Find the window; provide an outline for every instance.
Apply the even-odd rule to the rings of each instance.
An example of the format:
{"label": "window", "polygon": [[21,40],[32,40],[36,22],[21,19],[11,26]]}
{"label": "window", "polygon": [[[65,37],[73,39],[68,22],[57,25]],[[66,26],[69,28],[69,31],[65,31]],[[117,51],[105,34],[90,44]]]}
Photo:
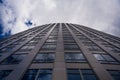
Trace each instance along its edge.
{"label": "window", "polygon": [[92,41],[88,40],[90,41],[82,41],[82,42],[85,46],[90,45],[95,45]]}
{"label": "window", "polygon": [[68,80],[98,80],[98,79],[94,72],[92,71],[94,70],[88,69],[67,69],[67,76]]}
{"label": "window", "polygon": [[0,70],[0,80],[4,80],[5,78],[6,77],[13,71],[11,70]]}
{"label": "window", "polygon": [[38,69],[28,69],[24,75],[22,79],[23,80],[35,80],[36,74],[37,76]]}
{"label": "window", "polygon": [[52,70],[50,69],[43,69],[39,71],[39,74],[37,80],[52,80]]}
{"label": "window", "polygon": [[51,39],[49,38],[56,39],[57,39],[57,36],[53,36],[51,35],[47,38]]}
{"label": "window", "polygon": [[67,77],[68,79],[66,80],[82,80],[80,74],[79,69],[67,69]]}
{"label": "window", "polygon": [[64,36],[63,39],[66,40],[74,40],[72,36]]}
{"label": "window", "polygon": [[64,43],[75,43],[75,41],[73,40],[64,40]]}
{"label": "window", "polygon": [[28,69],[24,75],[22,79],[23,80],[52,80],[52,69],[39,69],[41,70],[35,69]]}
{"label": "window", "polygon": [[93,45],[87,45],[88,49],[88,50],[93,51],[104,51],[96,45],[92,44]]}
{"label": "window", "polygon": [[0,49],[0,53],[3,53],[8,52],[13,50],[14,47],[15,49],[15,45],[10,45],[2,49]]}
{"label": "window", "polygon": [[66,62],[87,62],[85,58],[81,52],[66,52],[65,55]]}
{"label": "window", "polygon": [[64,44],[64,49],[67,50],[80,50],[77,44]]}
{"label": "window", "polygon": [[31,50],[36,46],[30,45],[25,45],[27,46],[24,46],[20,49],[23,50]]}
{"label": "window", "polygon": [[44,46],[43,44],[42,50],[55,50],[56,48],[56,44],[45,44]]}
{"label": "window", "polygon": [[120,70],[108,70],[108,71],[114,79],[115,80],[120,80]]}
{"label": "window", "polygon": [[24,58],[26,55],[27,54],[14,54],[10,56],[4,60],[1,64],[17,64],[21,62]]}
{"label": "window", "polygon": [[32,40],[28,43],[27,42],[27,46],[35,45],[34,46],[41,40],[34,40],[36,39]]}
{"label": "window", "polygon": [[110,45],[106,45],[106,47],[110,50],[115,53],[120,53],[120,49],[114,46]]}
{"label": "window", "polygon": [[37,55],[33,61],[33,62],[38,63],[42,62],[43,64],[43,62],[46,63],[50,62],[54,62],[55,56],[55,54],[51,52],[46,53],[48,52],[42,52],[38,54]]}
{"label": "window", "polygon": [[117,61],[109,55],[107,54],[93,54],[96,59],[102,63],[113,64],[119,64],[119,62]]}
{"label": "window", "polygon": [[54,39],[51,38],[49,39],[45,42],[50,43],[56,43],[57,41],[57,40],[53,38]]}
{"label": "window", "polygon": [[92,70],[90,69],[81,69],[81,70],[84,80],[98,80],[96,76]]}

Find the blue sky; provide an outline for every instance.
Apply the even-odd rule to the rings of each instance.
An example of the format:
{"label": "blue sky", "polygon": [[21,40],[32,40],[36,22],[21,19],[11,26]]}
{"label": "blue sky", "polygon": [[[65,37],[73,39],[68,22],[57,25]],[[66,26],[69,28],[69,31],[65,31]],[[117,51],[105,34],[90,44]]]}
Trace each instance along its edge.
{"label": "blue sky", "polygon": [[7,37],[9,36],[36,26],[44,24],[59,22],[74,23],[83,25],[102,31],[120,37],[120,0],[0,0],[0,38]]}

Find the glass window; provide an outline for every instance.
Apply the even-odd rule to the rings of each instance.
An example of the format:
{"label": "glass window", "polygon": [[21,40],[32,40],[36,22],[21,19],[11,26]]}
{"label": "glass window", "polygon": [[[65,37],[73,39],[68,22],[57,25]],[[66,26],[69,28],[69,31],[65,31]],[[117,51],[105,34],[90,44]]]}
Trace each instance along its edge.
{"label": "glass window", "polygon": [[4,80],[5,78],[6,77],[13,71],[11,70],[0,70],[0,80]]}
{"label": "glass window", "polygon": [[85,80],[98,80],[95,75],[91,74],[85,74],[83,75],[84,79]]}
{"label": "glass window", "polygon": [[36,46],[29,45],[25,45],[27,46],[24,46],[20,49],[24,50],[27,49],[25,50],[30,50],[34,48]]}
{"label": "glass window", "polygon": [[84,78],[84,80],[98,80],[96,76],[92,70],[90,69],[82,69],[81,71]]}
{"label": "glass window", "polygon": [[67,69],[67,77],[68,79],[66,80],[82,80],[79,72],[79,69]]}
{"label": "glass window", "polygon": [[21,62],[24,58],[26,55],[27,54],[14,54],[10,56],[4,60],[1,64],[17,64]]}
{"label": "glass window", "polygon": [[64,36],[63,39],[66,40],[74,40],[72,36]]}
{"label": "glass window", "polygon": [[94,72],[90,69],[81,69],[82,74],[93,74]]}
{"label": "glass window", "polygon": [[105,61],[105,59],[99,54],[94,54],[95,58],[100,61]]}
{"label": "glass window", "polygon": [[116,60],[111,57],[112,56],[107,55],[101,55],[108,61],[113,61],[114,62]]}
{"label": "glass window", "polygon": [[120,80],[120,70],[108,70],[108,71],[114,79],[115,80]]}
{"label": "glass window", "polygon": [[103,50],[96,45],[89,45],[88,48],[90,51],[101,51]]}
{"label": "glass window", "polygon": [[[95,75],[92,69],[80,69],[82,70],[78,69],[67,69],[67,74],[68,80],[98,80],[97,76]],[[82,78],[81,79],[81,77],[82,77]]]}
{"label": "glass window", "polygon": [[42,52],[38,54],[37,55],[33,61],[34,62],[43,62],[47,63],[50,62],[54,62],[55,56],[55,54],[51,52],[47,53],[47,52],[42,53]]}
{"label": "glass window", "polygon": [[45,42],[50,43],[56,43],[58,41],[56,40],[53,38],[54,39],[49,39]]}
{"label": "glass window", "polygon": [[78,52],[66,52],[65,55],[66,62],[87,62],[85,58],[82,53]]}
{"label": "glass window", "polygon": [[107,54],[93,54],[96,59],[102,63],[113,64],[119,64],[119,62],[109,55]]}
{"label": "glass window", "polygon": [[0,53],[3,53],[12,51],[15,47],[15,45],[10,45],[4,48],[0,49]]}
{"label": "glass window", "polygon": [[55,50],[56,48],[56,44],[45,44],[44,46],[43,44],[42,50]]}
{"label": "glass window", "polygon": [[80,50],[77,44],[64,44],[64,49],[67,50]]}
{"label": "glass window", "polygon": [[105,47],[106,47],[110,50],[115,53],[120,53],[120,49],[114,46],[110,45],[106,45]]}
{"label": "glass window", "polygon": [[37,76],[38,69],[28,69],[24,75],[22,79],[23,80],[35,80],[36,74]]}
{"label": "glass window", "polygon": [[57,36],[50,35],[48,38],[49,39],[57,39]]}
{"label": "glass window", "polygon": [[75,43],[75,41],[73,40],[64,40],[64,43]]}
{"label": "glass window", "polygon": [[24,75],[22,79],[23,80],[52,80],[52,69],[39,69],[41,70],[37,69],[28,69]]}
{"label": "glass window", "polygon": [[37,80],[52,80],[52,70],[50,69],[42,69],[44,70],[40,70],[39,73]]}

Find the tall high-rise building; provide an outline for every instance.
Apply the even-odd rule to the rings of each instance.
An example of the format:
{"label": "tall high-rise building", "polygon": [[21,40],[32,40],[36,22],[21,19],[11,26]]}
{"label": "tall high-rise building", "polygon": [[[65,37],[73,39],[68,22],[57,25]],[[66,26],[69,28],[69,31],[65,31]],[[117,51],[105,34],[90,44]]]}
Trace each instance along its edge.
{"label": "tall high-rise building", "polygon": [[11,36],[0,43],[0,80],[120,80],[120,38],[92,29],[81,25],[64,23],[55,23],[51,24],[48,24],[36,27],[30,29]]}

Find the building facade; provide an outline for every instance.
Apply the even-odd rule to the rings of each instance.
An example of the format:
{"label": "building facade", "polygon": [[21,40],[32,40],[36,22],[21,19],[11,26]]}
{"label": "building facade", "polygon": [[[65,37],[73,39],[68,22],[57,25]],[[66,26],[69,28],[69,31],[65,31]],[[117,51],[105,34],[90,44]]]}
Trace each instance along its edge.
{"label": "building facade", "polygon": [[120,38],[99,31],[80,25],[68,23],[55,23],[51,24],[48,24],[32,28],[28,30],[21,32],[10,37],[1,42],[0,43],[0,80],[120,80]]}

